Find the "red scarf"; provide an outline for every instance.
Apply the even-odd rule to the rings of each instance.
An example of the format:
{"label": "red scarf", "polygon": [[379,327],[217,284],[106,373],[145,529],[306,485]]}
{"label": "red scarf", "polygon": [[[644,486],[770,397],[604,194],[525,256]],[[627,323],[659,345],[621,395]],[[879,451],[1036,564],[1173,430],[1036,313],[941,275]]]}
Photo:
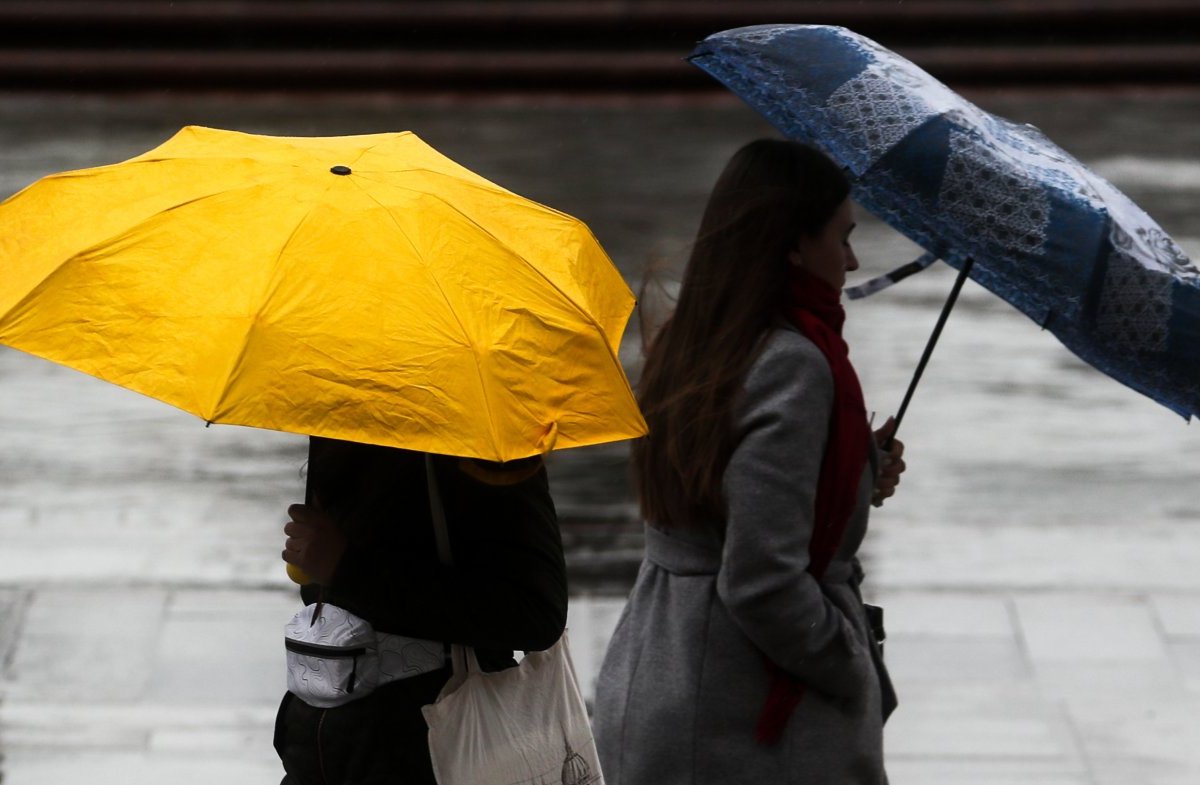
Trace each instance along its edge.
{"label": "red scarf", "polygon": [[[834,395],[827,440],[815,497],[814,530],[809,546],[809,572],[819,581],[836,553],[857,503],[859,487],[867,460],[871,436],[860,382],[849,359],[848,348],[841,334],[845,313],[840,301],[840,292],[826,282],[799,268],[793,267],[788,281],[785,314],[800,331],[820,349],[832,371]],[[804,685],[774,663],[767,661],[771,677],[770,691],[759,718],[755,733],[759,742],[770,745],[778,740],[789,718],[804,694]]]}

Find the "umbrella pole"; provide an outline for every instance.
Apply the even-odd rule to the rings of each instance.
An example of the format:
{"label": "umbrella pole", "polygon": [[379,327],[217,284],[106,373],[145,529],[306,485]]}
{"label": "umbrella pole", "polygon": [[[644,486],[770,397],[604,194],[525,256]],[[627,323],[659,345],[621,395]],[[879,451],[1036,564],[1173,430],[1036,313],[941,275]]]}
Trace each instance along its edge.
{"label": "umbrella pole", "polygon": [[891,436],[881,448],[886,452],[891,448],[896,433],[907,409],[916,387],[922,376],[950,313],[969,274],[974,262],[973,258],[967,258],[962,266],[930,337],[927,342],[924,351],[895,418],[895,427]]}

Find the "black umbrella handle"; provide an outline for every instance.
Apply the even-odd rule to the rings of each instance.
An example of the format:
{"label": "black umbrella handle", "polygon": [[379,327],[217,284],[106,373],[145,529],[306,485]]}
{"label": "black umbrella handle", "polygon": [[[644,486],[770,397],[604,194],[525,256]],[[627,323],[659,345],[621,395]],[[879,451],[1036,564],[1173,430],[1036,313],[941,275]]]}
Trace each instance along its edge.
{"label": "black umbrella handle", "polygon": [[892,433],[881,447],[885,453],[889,452],[914,392],[922,376],[950,313],[975,261],[968,257],[963,264],[927,343],[900,407],[895,417],[895,426]]}

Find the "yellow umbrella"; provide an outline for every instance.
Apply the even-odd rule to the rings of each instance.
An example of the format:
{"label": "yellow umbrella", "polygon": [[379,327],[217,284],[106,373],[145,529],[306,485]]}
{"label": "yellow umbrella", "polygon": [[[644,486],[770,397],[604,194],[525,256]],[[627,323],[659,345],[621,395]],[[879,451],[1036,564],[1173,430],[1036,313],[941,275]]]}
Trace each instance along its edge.
{"label": "yellow umbrella", "polygon": [[320,138],[270,137],[189,126],[159,147],[121,164],[46,176],[0,205],[0,342],[168,402],[209,422],[238,424],[497,461],[511,460],[547,451],[635,437],[646,431],[616,352],[635,299],[585,224],[507,191],[453,162],[409,133]]}

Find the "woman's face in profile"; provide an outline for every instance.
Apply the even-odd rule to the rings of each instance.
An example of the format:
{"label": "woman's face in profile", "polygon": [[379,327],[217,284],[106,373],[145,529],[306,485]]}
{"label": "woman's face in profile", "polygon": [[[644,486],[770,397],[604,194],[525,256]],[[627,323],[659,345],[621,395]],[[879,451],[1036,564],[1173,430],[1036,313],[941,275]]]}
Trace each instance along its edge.
{"label": "woman's face in profile", "polygon": [[842,289],[846,281],[846,272],[858,269],[859,264],[850,243],[849,237],[856,224],[852,202],[847,198],[839,205],[831,219],[819,234],[809,237],[801,237],[796,248],[789,255],[789,261],[828,283],[836,289]]}

